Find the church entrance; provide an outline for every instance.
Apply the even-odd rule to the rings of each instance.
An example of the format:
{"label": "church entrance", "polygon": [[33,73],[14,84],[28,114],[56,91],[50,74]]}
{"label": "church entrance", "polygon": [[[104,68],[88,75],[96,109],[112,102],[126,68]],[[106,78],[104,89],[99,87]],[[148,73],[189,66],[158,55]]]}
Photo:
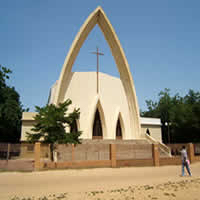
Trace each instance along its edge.
{"label": "church entrance", "polygon": [[122,131],[121,126],[119,118],[117,122],[116,133],[116,139],[122,139]]}
{"label": "church entrance", "polygon": [[100,114],[97,108],[95,115],[95,117],[93,125],[93,132],[92,139],[103,139],[103,135],[101,121]]}

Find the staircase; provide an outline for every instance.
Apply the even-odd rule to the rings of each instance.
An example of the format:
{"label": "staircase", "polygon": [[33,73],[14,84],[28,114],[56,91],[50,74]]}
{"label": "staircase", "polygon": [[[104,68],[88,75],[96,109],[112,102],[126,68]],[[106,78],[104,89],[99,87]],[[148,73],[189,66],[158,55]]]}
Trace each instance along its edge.
{"label": "staircase", "polygon": [[157,144],[158,142],[159,146],[160,157],[171,157],[171,153],[170,148],[169,148],[164,144],[155,140],[155,139],[150,136],[146,134],[144,139],[127,140],[120,140],[104,139],[106,140],[98,139],[84,139],[82,140],[82,144],[134,144],[132,145],[137,144]]}
{"label": "staircase", "polygon": [[164,144],[160,142],[159,142],[147,134],[145,134],[145,139],[146,139],[148,143],[153,144],[157,144],[158,142],[159,146],[160,157],[171,157],[171,151],[169,147]]}

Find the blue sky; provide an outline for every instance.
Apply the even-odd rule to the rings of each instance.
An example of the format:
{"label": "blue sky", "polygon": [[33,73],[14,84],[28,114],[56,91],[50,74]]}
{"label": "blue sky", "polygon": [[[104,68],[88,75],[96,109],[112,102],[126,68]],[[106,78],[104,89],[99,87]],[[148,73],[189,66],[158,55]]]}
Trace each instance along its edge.
{"label": "blue sky", "polygon": [[[121,1],[107,0],[78,0],[17,0],[0,0],[0,64],[9,68],[13,71],[11,78],[8,84],[15,87],[21,97],[21,101],[25,108],[29,107],[30,111],[34,111],[34,105],[42,106],[47,103],[50,88],[59,77],[65,58],[74,39],[81,26],[93,10],[100,5],[108,17],[116,32],[127,57],[128,61],[135,85],[139,105],[142,110],[146,110],[146,105],[145,100],[157,100],[159,92],[165,88],[170,88],[173,96],[176,92],[183,96],[191,89],[199,92],[200,78],[199,80],[200,70],[200,1],[196,0],[189,1],[187,0],[145,0],[135,1],[127,0]],[[105,55],[100,58],[100,71],[115,76],[119,76],[115,63],[108,46],[99,28],[95,27],[85,42],[81,49],[73,68],[73,71],[94,71],[96,66],[96,57],[90,53],[95,50],[97,45]]]}

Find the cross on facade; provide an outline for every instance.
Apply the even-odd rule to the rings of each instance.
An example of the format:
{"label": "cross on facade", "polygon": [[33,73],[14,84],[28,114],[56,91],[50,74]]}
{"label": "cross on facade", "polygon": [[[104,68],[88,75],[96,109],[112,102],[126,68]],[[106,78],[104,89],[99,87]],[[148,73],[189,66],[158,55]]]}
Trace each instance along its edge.
{"label": "cross on facade", "polygon": [[99,55],[105,55],[103,53],[99,52],[99,50],[97,46],[97,51],[96,52],[92,52],[92,54],[96,54],[97,56],[97,95],[99,92]]}

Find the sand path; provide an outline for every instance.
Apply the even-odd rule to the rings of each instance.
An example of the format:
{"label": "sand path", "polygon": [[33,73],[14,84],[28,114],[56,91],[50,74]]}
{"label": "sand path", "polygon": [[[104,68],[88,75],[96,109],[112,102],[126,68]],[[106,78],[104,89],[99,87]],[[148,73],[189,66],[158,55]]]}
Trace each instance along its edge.
{"label": "sand path", "polygon": [[[113,191],[114,197],[116,194],[118,199],[129,199],[131,193],[134,188],[139,189],[134,192],[135,197],[130,198],[131,199],[136,199],[138,192],[138,198],[145,199],[141,191],[146,191],[147,200],[148,199],[157,199],[155,195],[159,195],[159,191],[167,198],[172,199],[173,195],[166,190],[167,186],[175,184],[180,190],[176,191],[172,190],[177,200],[178,191],[182,194],[181,183],[184,183],[185,191],[189,196],[196,195],[194,188],[198,189],[199,193],[199,197],[196,199],[200,199],[200,162],[191,165],[193,176],[191,177],[180,177],[181,167],[177,166],[149,167],[140,167],[118,168],[107,168],[72,170],[58,170],[26,173],[16,172],[0,172],[0,199],[3,200],[11,199],[14,195],[21,197],[30,197],[34,196],[36,197],[54,194],[58,195],[62,193],[67,193],[68,197],[62,199],[112,199],[109,191]],[[89,194],[85,192],[91,192],[94,191],[102,191],[100,195],[98,192]],[[156,187],[164,185],[162,190]],[[181,200],[186,198],[179,195]],[[122,188],[127,189],[124,193]],[[129,195],[125,198],[126,194],[130,194]],[[191,196],[193,200],[196,198]],[[147,186],[153,186],[153,188]],[[119,189],[122,189],[121,193]],[[147,192],[150,192],[148,196]],[[188,196],[187,199],[191,199]]]}

